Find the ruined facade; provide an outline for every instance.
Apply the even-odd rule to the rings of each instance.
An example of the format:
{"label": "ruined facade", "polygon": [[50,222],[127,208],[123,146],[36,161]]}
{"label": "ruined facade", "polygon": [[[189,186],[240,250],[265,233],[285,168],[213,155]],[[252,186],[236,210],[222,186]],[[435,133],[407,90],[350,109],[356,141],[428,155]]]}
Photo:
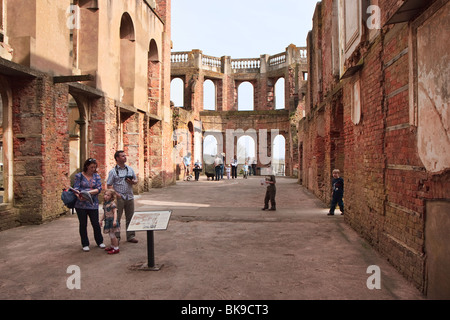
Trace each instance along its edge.
{"label": "ruined facade", "polygon": [[449,83],[448,35],[450,31],[450,3],[446,0],[427,1],[399,0],[357,1],[355,6],[350,6],[348,1],[324,0],[317,4],[313,20],[313,28],[308,37],[309,76],[304,118],[298,123],[300,182],[328,204],[331,196],[331,173],[334,168],[340,168],[345,182],[345,220],[377,249],[408,279],[431,298],[450,298],[450,287],[448,272],[450,265],[449,237],[450,223],[450,160],[448,91]]}
{"label": "ruined facade", "polygon": [[[285,167],[280,174],[297,175],[297,162],[296,127],[291,125],[293,117],[302,110],[306,85],[306,49],[290,45],[286,51],[272,56],[262,54],[259,58],[233,59],[229,56],[215,57],[205,55],[199,49],[188,52],[172,52],[171,79],[182,79],[182,106],[174,106],[174,129],[184,137],[185,145],[177,156],[182,157],[189,151],[192,155],[192,161],[205,159],[202,152],[203,140],[210,135],[214,136],[218,145],[218,153],[225,152],[226,156],[225,162],[229,163],[237,151],[237,142],[240,137],[249,136],[253,141],[256,149],[255,156],[258,168],[263,168],[272,162],[272,147],[277,136],[281,135],[285,144],[284,153]],[[244,111],[238,108],[239,88],[242,83],[249,83],[252,89],[252,105]],[[208,110],[204,104],[204,83],[210,80],[214,85],[214,106]],[[284,106],[276,106],[275,86],[281,79],[284,83],[283,98]],[[240,166],[244,164],[245,159],[239,159]]]}
{"label": "ruined facade", "polygon": [[0,230],[28,223],[39,223],[55,218],[67,210],[60,200],[61,190],[70,185],[71,179],[89,156],[98,160],[100,177],[106,181],[108,171],[115,165],[114,152],[123,148],[128,156],[128,164],[134,168],[138,176],[137,194],[155,186],[162,186],[174,183],[174,166],[172,162],[172,119],[170,107],[170,0],[141,1],[71,0],[1,0],[0,41],[0,85],[2,120],[3,199],[0,208]]}

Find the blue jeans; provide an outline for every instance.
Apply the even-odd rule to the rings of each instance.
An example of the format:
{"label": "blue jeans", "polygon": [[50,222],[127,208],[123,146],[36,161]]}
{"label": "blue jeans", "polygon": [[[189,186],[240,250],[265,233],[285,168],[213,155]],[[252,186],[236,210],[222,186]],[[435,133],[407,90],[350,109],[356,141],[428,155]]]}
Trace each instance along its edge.
{"label": "blue jeans", "polygon": [[81,239],[82,247],[89,246],[89,241],[87,231],[87,226],[88,216],[92,226],[94,233],[94,237],[97,245],[103,244],[103,238],[99,222],[99,213],[98,209],[85,209],[75,208],[76,210],[79,222],[79,232]]}

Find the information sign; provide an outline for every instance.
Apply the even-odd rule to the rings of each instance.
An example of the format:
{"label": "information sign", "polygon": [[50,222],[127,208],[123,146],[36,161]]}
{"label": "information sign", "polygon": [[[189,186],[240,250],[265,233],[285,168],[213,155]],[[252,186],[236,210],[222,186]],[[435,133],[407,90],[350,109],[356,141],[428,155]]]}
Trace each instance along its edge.
{"label": "information sign", "polygon": [[169,222],[172,211],[150,211],[146,212],[135,212],[129,225],[127,231],[153,231],[166,230]]}

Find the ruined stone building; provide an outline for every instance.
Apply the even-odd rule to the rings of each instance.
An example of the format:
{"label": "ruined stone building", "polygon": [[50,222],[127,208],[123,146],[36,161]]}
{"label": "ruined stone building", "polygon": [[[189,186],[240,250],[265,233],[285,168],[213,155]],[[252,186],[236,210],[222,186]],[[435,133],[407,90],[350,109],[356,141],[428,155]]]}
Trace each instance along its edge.
{"label": "ruined stone building", "polygon": [[74,174],[89,156],[98,160],[100,177],[106,181],[108,171],[115,165],[114,152],[123,148],[128,156],[128,162],[136,171],[140,180],[135,192],[142,192],[153,186],[164,186],[175,182],[172,158],[172,127],[170,105],[170,53],[171,47],[170,0],[129,0],[119,1],[97,0],[0,0],[0,109],[2,113],[1,137],[3,198],[0,207],[0,230],[23,224],[38,223],[52,219],[66,211],[60,200],[61,189],[69,186]]}
{"label": "ruined stone building", "polygon": [[354,1],[358,5],[350,6],[349,1],[335,0],[324,0],[317,4],[313,20],[313,28],[307,37],[309,75],[305,107],[305,117],[298,123],[299,169],[299,181],[328,204],[330,199],[330,176],[334,168],[340,168],[345,182],[345,220],[366,239],[408,279],[430,297],[450,298],[450,278],[447,273],[450,268],[450,169],[449,67],[450,3],[446,0],[427,1],[405,0]]}
{"label": "ruined stone building", "polygon": [[[272,56],[264,54],[257,58],[233,59],[229,56],[217,57],[208,56],[198,49],[187,52],[172,52],[171,80],[181,80],[181,105],[174,107],[174,126],[178,142],[183,145],[176,156],[182,157],[189,151],[192,155],[192,163],[197,159],[207,161],[208,154],[203,153],[203,142],[211,136],[217,145],[217,154],[225,153],[225,163],[229,164],[233,157],[238,155],[239,139],[245,136],[252,140],[253,158],[239,157],[239,168],[248,160],[257,162],[258,173],[263,173],[267,165],[272,165],[278,174],[291,176],[297,174],[298,155],[296,142],[297,136],[294,118],[304,99],[307,66],[306,49],[290,45],[285,51]],[[277,137],[281,137],[283,163],[279,166],[274,165],[273,146]],[[250,87],[250,101],[242,109],[239,104],[240,88],[246,84]],[[212,83],[212,105],[205,105],[206,83]],[[277,93],[275,89],[282,82],[281,88]],[[277,106],[277,94],[282,97]]]}
{"label": "ruined stone building", "polygon": [[[306,49],[290,45],[282,53],[245,59],[209,56],[198,50],[171,53],[171,0],[0,0],[0,153],[3,194],[0,203],[0,230],[31,223],[41,223],[57,217],[66,211],[60,200],[61,189],[70,185],[71,179],[88,157],[97,159],[102,180],[115,164],[113,154],[118,148],[126,151],[129,163],[139,175],[135,193],[175,183],[181,170],[177,165],[188,152],[192,154],[191,161],[204,160],[203,144],[210,137],[216,141],[217,153],[226,153],[226,164],[238,153],[239,138],[250,137],[260,174],[267,164],[273,164],[273,144],[280,136],[284,147],[284,163],[277,173],[295,177],[325,203],[330,202],[332,169],[339,168],[345,181],[345,220],[409,280],[430,297],[449,297],[450,232],[450,112],[448,106],[450,7],[449,0],[323,0],[317,4]],[[178,79],[182,84],[182,103],[171,106],[171,83]],[[243,86],[251,87],[252,105],[241,108],[239,102]],[[214,105],[205,105],[204,98],[208,82],[213,88]],[[282,94],[275,89],[283,82]],[[284,104],[276,105],[281,94]]]}

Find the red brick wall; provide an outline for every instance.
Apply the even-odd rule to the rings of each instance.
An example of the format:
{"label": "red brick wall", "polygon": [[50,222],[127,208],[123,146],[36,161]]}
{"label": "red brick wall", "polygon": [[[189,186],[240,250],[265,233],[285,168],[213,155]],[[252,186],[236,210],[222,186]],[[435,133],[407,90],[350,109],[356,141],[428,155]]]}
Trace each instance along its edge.
{"label": "red brick wall", "polygon": [[[447,199],[450,186],[450,175],[449,171],[434,175],[427,173],[418,155],[416,127],[410,125],[409,108],[410,35],[408,23],[384,27],[378,36],[366,42],[358,49],[364,58],[363,68],[353,76],[345,80],[337,81],[332,77],[330,53],[330,24],[332,20],[331,1],[323,1],[316,11],[313,28],[308,42],[310,53],[310,77],[305,118],[299,124],[299,141],[303,145],[300,165],[302,169],[301,182],[327,203],[329,202],[331,170],[339,163],[340,151],[336,156],[336,149],[342,148],[340,143],[334,144],[334,136],[344,143],[344,164],[342,170],[345,183],[345,220],[378,250],[409,280],[423,292],[426,287],[426,268],[425,236],[426,200]],[[361,122],[355,125],[351,119],[353,83],[357,78],[361,80]],[[379,0],[384,21],[398,9],[399,1]],[[343,106],[343,120],[335,115],[341,99]],[[341,126],[343,130],[342,138],[338,133]]]}
{"label": "red brick wall", "polygon": [[38,223],[55,218],[65,211],[60,198],[61,190],[69,184],[69,159],[68,128],[67,124],[68,112],[67,106],[68,100],[68,91],[67,86],[59,85],[53,85],[51,77],[44,77],[31,80],[18,80],[12,81],[13,101],[13,125],[14,179],[14,207],[18,210],[20,223]]}

